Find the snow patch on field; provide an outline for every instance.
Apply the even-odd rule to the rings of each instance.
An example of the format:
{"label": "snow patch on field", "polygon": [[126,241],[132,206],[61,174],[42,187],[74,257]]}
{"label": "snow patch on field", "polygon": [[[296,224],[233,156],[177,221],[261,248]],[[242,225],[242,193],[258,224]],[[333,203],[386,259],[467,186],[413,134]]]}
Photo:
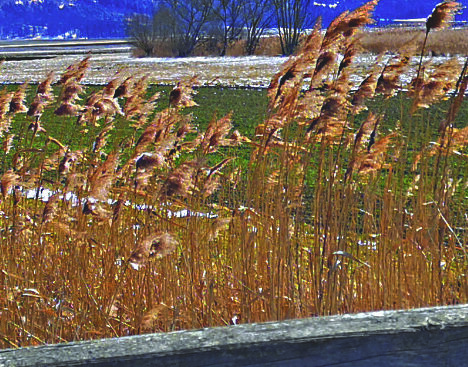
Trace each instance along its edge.
{"label": "snow patch on field", "polygon": [[[281,68],[288,59],[284,57],[250,56],[232,57],[201,57],[179,58],[134,58],[128,53],[119,53],[115,54],[91,54],[90,67],[84,79],[84,84],[105,84],[118,72],[122,70],[129,75],[148,75],[151,84],[175,84],[179,81],[189,79],[197,75],[199,84],[207,86],[250,87],[256,87],[263,88],[268,86],[272,78]],[[34,83],[42,81],[51,70],[57,71],[56,78],[58,79],[68,66],[82,59],[85,55],[60,55],[50,59],[41,59],[18,61],[6,61],[0,68],[0,83],[21,83],[27,81]],[[375,63],[377,57],[373,55],[361,55],[356,58],[354,63],[355,71],[350,78],[354,85],[358,86]],[[412,66],[409,71],[401,76],[401,86],[408,84],[415,75],[419,58],[415,57],[411,62]],[[434,57],[430,59],[434,65],[440,64],[448,59],[443,57]],[[460,59],[462,65],[464,60]]]}
{"label": "snow patch on field", "polygon": [[[267,87],[273,75],[280,70],[281,65],[288,59],[283,57],[215,57],[171,58],[134,58],[127,54],[101,54],[91,56],[90,68],[84,80],[85,84],[103,84],[109,81],[118,71],[123,70],[129,74],[148,75],[152,83],[163,84],[174,84],[181,80],[197,76],[201,85],[209,85]],[[52,59],[41,59],[18,61],[8,61],[3,64],[0,73],[0,83],[21,83],[27,80],[34,83],[43,80],[51,69],[57,72],[57,80],[61,74],[69,65],[78,61],[85,56],[60,55]]]}

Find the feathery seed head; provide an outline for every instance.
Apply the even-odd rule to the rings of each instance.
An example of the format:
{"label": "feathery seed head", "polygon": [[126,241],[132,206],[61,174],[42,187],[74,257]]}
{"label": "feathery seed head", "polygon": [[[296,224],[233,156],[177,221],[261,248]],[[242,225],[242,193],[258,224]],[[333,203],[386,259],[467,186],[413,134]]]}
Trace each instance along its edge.
{"label": "feathery seed head", "polygon": [[460,3],[453,1],[444,1],[444,2],[437,4],[433,10],[431,15],[427,18],[426,25],[426,32],[430,32],[430,30],[437,29],[441,29],[445,28],[453,21],[455,14],[459,12],[463,8]]}

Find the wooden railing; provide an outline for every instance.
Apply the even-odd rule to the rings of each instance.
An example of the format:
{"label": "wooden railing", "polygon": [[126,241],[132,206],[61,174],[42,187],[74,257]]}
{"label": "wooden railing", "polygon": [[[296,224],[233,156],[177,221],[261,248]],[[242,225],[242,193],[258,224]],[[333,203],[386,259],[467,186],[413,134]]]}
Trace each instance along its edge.
{"label": "wooden railing", "polygon": [[250,324],[136,336],[7,350],[0,350],[0,367],[19,366],[186,366],[368,366],[384,367],[389,366],[468,366],[468,305],[453,306],[397,311],[384,311],[256,324]]}

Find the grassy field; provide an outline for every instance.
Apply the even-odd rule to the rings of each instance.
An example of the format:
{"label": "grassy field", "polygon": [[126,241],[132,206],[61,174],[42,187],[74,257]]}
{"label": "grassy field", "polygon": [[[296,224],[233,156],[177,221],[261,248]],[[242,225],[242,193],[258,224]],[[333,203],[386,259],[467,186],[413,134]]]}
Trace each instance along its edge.
{"label": "grassy field", "polygon": [[324,35],[316,28],[297,57],[286,62],[267,90],[193,87],[194,80],[184,81],[173,88],[148,86],[146,78],[117,75],[106,86],[90,87],[82,83],[90,64],[87,58],[69,67],[56,84],[52,74],[39,85],[10,86],[0,92],[0,127],[2,139],[0,191],[0,347],[13,347],[164,331],[362,311],[464,303],[468,301],[467,269],[468,217],[468,132],[465,93],[468,84],[467,65],[451,59],[440,66],[422,62],[409,84],[403,85],[399,77],[408,68],[409,50],[403,49],[389,61],[378,61],[355,91],[350,80],[360,65],[353,65],[357,49],[354,36],[360,26],[369,23],[374,1],[338,19]]}

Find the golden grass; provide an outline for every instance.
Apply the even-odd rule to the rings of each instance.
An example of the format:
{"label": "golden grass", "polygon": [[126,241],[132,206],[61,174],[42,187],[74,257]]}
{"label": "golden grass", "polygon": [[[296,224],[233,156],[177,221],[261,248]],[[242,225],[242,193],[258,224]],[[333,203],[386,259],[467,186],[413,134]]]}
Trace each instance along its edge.
{"label": "golden grass", "polygon": [[[205,131],[198,131],[185,108],[193,106],[193,80],[175,86],[169,101],[158,101],[158,95],[147,97],[147,79],[118,75],[99,92],[82,101],[84,87],[81,82],[89,64],[87,59],[70,67],[60,82],[61,92],[52,99],[47,80],[38,89],[34,99],[42,108],[24,109],[24,87],[0,95],[1,127],[4,151],[0,209],[0,347],[14,347],[153,332],[371,310],[467,303],[467,156],[468,128],[455,119],[467,86],[466,68],[451,60],[450,67],[422,64],[420,75],[407,87],[414,102],[407,110],[402,106],[399,121],[386,121],[385,100],[374,108],[370,100],[389,98],[402,89],[398,77],[408,65],[409,50],[403,50],[384,66],[380,60],[356,92],[351,91],[350,78],[354,70],[355,31],[369,20],[375,1],[338,19],[324,36],[317,26],[296,58],[289,60],[269,85],[270,113],[256,128],[255,136],[245,137],[232,130],[231,115],[213,118]],[[76,117],[76,129],[86,143],[77,151],[69,148],[58,132],[40,129],[43,108]],[[107,142],[118,115],[134,128],[133,134],[113,143]],[[450,99],[450,108],[438,122],[424,109],[442,98]],[[8,131],[17,114],[32,111],[13,139]],[[248,168],[236,165],[236,151],[249,148],[252,152]],[[43,201],[41,190],[50,189],[52,195]],[[343,62],[333,55],[344,51],[347,56]],[[153,114],[155,102],[167,107]]]}

